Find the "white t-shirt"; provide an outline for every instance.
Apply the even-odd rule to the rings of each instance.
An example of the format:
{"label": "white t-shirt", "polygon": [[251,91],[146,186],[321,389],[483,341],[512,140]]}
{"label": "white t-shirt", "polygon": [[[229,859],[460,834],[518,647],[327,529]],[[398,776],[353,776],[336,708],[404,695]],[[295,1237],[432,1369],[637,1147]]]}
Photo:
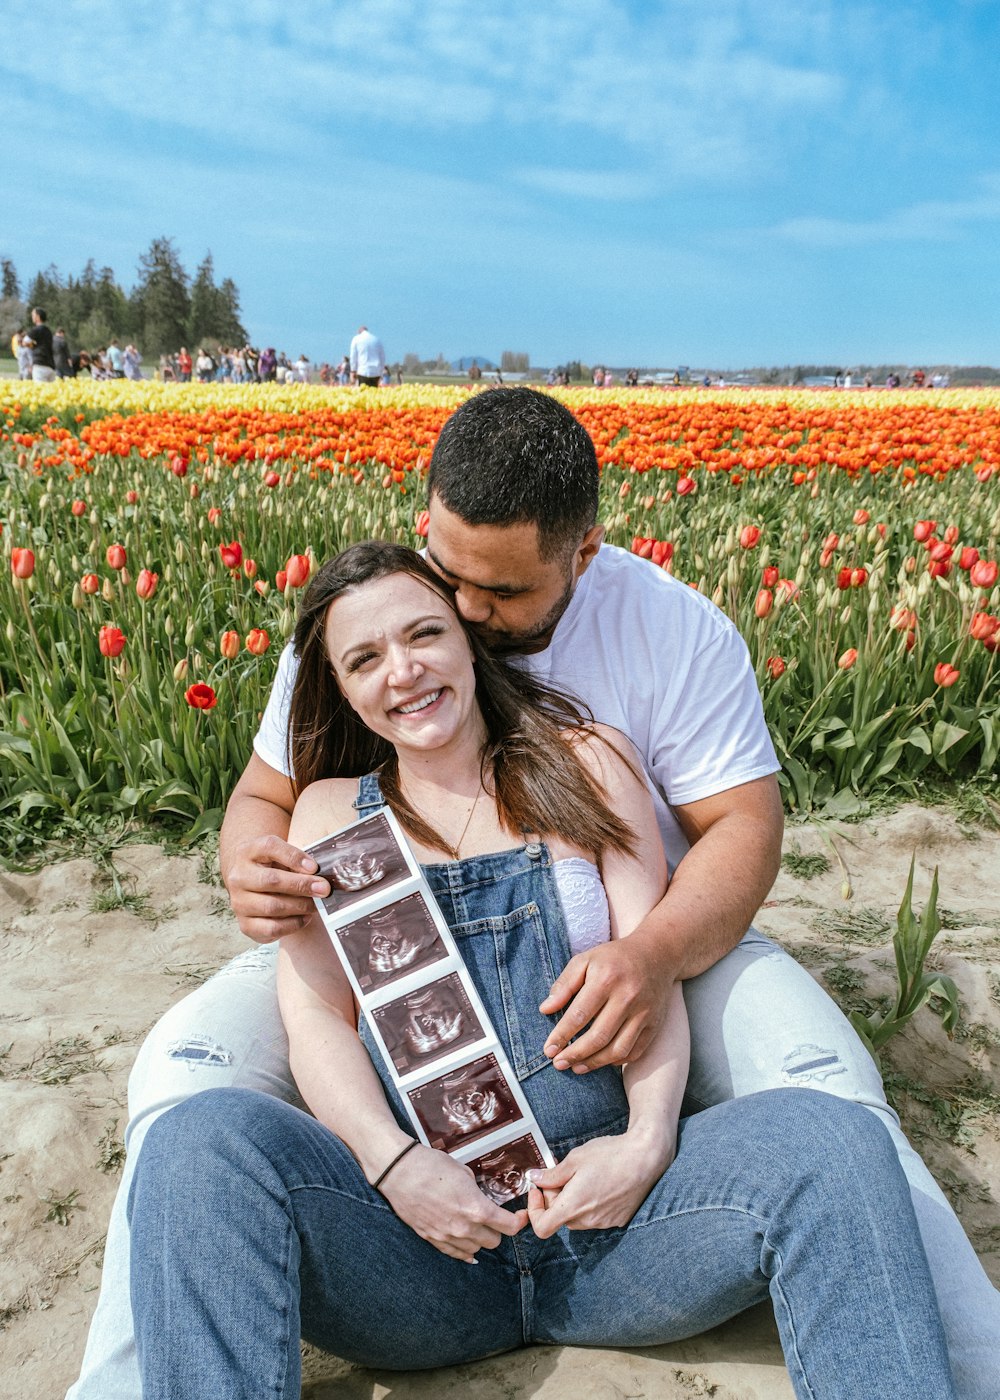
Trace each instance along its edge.
{"label": "white t-shirt", "polygon": [[380,377],[385,366],[385,355],[381,341],[369,331],[365,330],[354,336],[350,346],[350,366],[352,371],[361,377],[370,378]]}
{"label": "white t-shirt", "polygon": [[[515,659],[538,677],[586,703],[596,720],[618,728],[632,739],[645,766],[668,862],[672,871],[689,847],[670,806],[688,804],[777,771],[779,766],[764,720],[762,703],[746,645],[731,621],[705,597],[657,567],[620,548],[604,545],[583,575],[546,651]],[[253,746],[258,756],[272,767],[287,774],[287,718],[296,662],[290,644],[281,657],[275,682]]]}

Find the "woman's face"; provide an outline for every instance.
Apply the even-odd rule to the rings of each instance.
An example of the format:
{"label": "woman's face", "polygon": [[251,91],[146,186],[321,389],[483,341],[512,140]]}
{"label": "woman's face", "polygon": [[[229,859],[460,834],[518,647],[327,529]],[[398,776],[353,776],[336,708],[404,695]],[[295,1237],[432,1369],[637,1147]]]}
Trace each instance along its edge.
{"label": "woman's face", "polygon": [[329,605],[325,627],[326,651],[343,695],[365,725],[399,749],[432,750],[473,735],[481,742],[483,725],[475,695],[475,675],[471,647],[455,611],[436,591],[409,574],[399,573],[351,589]]}

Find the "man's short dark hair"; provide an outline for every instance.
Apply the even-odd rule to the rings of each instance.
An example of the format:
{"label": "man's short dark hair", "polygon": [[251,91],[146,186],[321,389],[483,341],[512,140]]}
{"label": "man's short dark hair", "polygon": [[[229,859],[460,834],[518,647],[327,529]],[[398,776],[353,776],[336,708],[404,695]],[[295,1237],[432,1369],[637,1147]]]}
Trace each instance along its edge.
{"label": "man's short dark hair", "polygon": [[32,309],[32,314],[37,316],[41,322],[47,322],[47,314],[45,310],[37,306]]}
{"label": "man's short dark hair", "polygon": [[540,553],[547,561],[574,548],[597,519],[599,472],[595,448],[587,431],[565,406],[549,395],[524,387],[488,389],[468,399],[445,423],[433,452],[428,475],[428,492],[469,525],[509,525],[534,522],[538,527]]}

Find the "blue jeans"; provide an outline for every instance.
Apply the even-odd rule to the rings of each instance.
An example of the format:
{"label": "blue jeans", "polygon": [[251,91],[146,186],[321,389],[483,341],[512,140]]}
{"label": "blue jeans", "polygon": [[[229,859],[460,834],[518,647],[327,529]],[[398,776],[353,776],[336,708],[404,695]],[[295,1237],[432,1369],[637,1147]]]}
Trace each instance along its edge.
{"label": "blue jeans", "polygon": [[936,1303],[906,1184],[888,1134],[870,1112],[830,1097],[789,1088],[748,1096],[683,1121],[677,1158],[625,1229],[561,1233],[542,1242],[529,1231],[478,1254],[475,1269],[440,1253],[401,1222],[363,1176],[349,1150],[310,1116],[269,1096],[238,1090],[208,1091],[159,1118],[147,1137],[132,1189],[132,1298],[145,1400],[250,1400],[299,1396],[299,1334],[343,1358],[385,1369],[417,1369],[462,1363],[533,1343],[641,1347],[698,1334],[770,1295],[796,1396],[818,1400],[948,1400],[954,1392]]}
{"label": "blue jeans", "polygon": [[[684,987],[693,1040],[688,1096],[696,1106],[715,1105],[775,1087],[805,1087],[865,1106],[888,1130],[909,1185],[942,1316],[958,1395],[964,1400],[995,1400],[1000,1391],[1000,1300],[947,1201],[906,1138],[886,1101],[877,1069],[839,1009],[805,971],[771,941],[751,930],[733,952]],[[146,1133],[161,1113],[202,1090],[234,1086],[260,1090],[293,1105],[300,1103],[288,1066],[287,1044],[277,1007],[274,974],[276,947],[250,949],[167,1013],[142,1046],[130,1082],[126,1169],[109,1224],[102,1287],[79,1378],[66,1400],[138,1400],[141,1395],[129,1302],[129,1231],[125,1202]],[[533,1026],[516,1007],[511,1059],[518,1071],[535,1078],[543,1025]],[[448,903],[447,890],[436,890],[450,922],[465,920],[470,911]],[[367,810],[378,802],[377,788],[366,787],[358,810]],[[466,957],[475,961],[475,939],[466,946]],[[601,1072],[582,1079],[608,1085]]]}

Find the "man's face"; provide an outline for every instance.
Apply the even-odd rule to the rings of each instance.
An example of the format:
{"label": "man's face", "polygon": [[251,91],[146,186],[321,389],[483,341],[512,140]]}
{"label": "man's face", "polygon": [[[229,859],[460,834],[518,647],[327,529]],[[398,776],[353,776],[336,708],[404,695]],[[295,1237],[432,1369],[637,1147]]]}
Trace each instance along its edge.
{"label": "man's face", "polygon": [[546,561],[540,555],[537,526],[531,522],[505,526],[468,524],[431,495],[427,548],[429,562],[456,591],[457,608],[464,619],[477,627],[488,648],[498,653],[528,653],[544,650],[572,596],[576,583],[595,555],[605,534],[602,526],[593,526],[571,553]]}

